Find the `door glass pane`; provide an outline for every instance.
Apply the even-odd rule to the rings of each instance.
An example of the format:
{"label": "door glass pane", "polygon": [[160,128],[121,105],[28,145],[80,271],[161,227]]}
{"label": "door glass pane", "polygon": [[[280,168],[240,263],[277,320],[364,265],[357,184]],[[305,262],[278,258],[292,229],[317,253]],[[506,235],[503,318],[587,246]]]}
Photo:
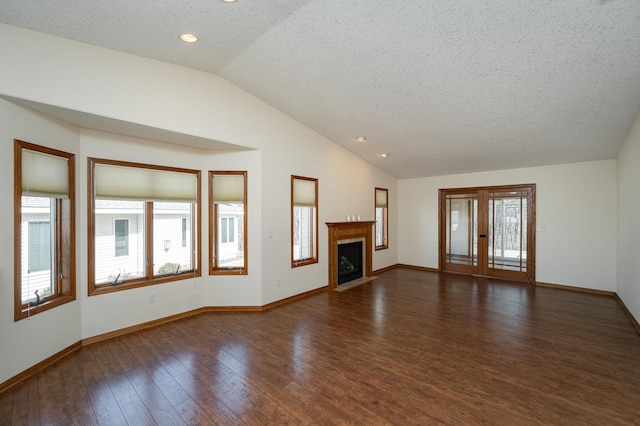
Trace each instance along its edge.
{"label": "door glass pane", "polygon": [[489,215],[488,268],[526,272],[527,222],[527,192],[515,191],[511,192],[489,192]]}
{"label": "door glass pane", "polygon": [[477,209],[478,211],[478,199],[477,194],[446,194],[446,263],[452,264],[478,266],[478,248],[477,244],[478,222]]}

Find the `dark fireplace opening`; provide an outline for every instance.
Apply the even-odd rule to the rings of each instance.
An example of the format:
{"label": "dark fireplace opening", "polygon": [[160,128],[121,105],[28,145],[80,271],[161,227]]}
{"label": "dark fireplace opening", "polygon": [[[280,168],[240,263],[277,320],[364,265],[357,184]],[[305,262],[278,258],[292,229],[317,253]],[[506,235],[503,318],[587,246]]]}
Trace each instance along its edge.
{"label": "dark fireplace opening", "polygon": [[361,240],[357,242],[347,243],[338,245],[338,284],[340,284],[363,277],[363,244]]}

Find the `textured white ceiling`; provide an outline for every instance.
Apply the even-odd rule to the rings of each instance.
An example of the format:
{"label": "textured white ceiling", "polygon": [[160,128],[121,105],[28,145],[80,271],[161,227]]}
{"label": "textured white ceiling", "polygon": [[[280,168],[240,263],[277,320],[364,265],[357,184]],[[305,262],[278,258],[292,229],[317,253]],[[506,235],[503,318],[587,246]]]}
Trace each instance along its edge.
{"label": "textured white ceiling", "polygon": [[[1,0],[0,22],[215,73],[239,86],[398,178],[428,176],[614,158],[640,109],[640,0],[462,0],[452,1],[430,0],[239,0],[231,5],[218,0]],[[194,32],[202,40],[195,45],[184,45],[176,37],[183,32]],[[368,137],[365,144],[354,142],[359,134]],[[391,154],[386,160],[377,156],[381,151]]]}

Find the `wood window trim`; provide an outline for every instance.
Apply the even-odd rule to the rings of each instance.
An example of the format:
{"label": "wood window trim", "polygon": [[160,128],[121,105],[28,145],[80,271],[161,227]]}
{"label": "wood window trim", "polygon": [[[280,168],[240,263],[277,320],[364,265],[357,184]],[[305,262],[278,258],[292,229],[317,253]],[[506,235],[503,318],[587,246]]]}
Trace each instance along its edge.
{"label": "wood window trim", "polygon": [[[200,235],[201,231],[201,170],[187,169],[174,167],[96,158],[89,157],[87,160],[88,174],[87,198],[88,226],[88,296],[91,296],[159,284],[189,279],[201,276],[202,246]],[[197,199],[192,214],[192,233],[194,237],[196,254],[192,258],[194,269],[175,275],[169,275],[153,276],[153,209],[148,207],[154,202],[146,202],[144,211],[145,219],[145,258],[146,262],[145,277],[129,280],[117,285],[106,283],[96,285],[95,280],[96,261],[95,238],[96,225],[95,220],[95,164],[100,164],[129,167],[193,174],[196,176],[197,188]]]}
{"label": "wood window trim", "polygon": [[[224,275],[237,276],[248,275],[248,173],[245,169],[244,171],[208,171],[208,188],[209,210],[208,221],[209,227],[209,275]],[[213,179],[215,175],[236,175],[243,176],[244,186],[244,197],[243,206],[244,210],[243,223],[244,268],[234,268],[218,267],[217,263],[218,213],[214,203],[214,187]]]}
{"label": "wood window trim", "polygon": [[[386,194],[386,207],[384,208],[383,229],[383,244],[379,246],[375,244],[375,250],[377,251],[381,250],[385,250],[389,248],[388,241],[388,217],[389,217],[388,213],[389,207],[388,202],[389,204],[388,189],[386,188],[382,188],[376,187],[374,190],[374,219],[377,217],[376,212],[377,204],[376,206],[377,195],[378,191],[384,191]],[[376,242],[374,240],[374,245]]]}
{"label": "wood window trim", "polygon": [[[76,300],[76,289],[75,198],[75,155],[70,153],[15,139],[14,144],[14,321],[18,321]],[[53,269],[55,293],[45,297],[42,303],[32,306],[27,303],[22,303],[22,259],[21,255],[22,251],[21,233],[22,221],[22,149],[30,150],[68,159],[68,199],[55,201],[56,232],[55,253],[54,263],[59,266]]]}
{"label": "wood window trim", "polygon": [[[319,262],[318,245],[318,200],[319,196],[318,191],[318,187],[319,179],[295,175],[291,175],[290,188],[291,205],[290,209],[291,242],[290,246],[291,252],[291,268],[296,268],[318,263]],[[313,254],[311,258],[298,261],[294,260],[294,235],[295,231],[294,216],[294,211],[295,207],[294,202],[294,180],[300,180],[314,182],[315,184],[315,200],[314,211],[313,238],[314,240],[312,244]]]}

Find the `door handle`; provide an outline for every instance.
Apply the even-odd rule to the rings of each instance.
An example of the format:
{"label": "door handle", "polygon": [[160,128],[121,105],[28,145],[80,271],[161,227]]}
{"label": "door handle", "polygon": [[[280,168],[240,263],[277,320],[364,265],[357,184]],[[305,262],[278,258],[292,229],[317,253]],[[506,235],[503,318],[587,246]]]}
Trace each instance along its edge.
{"label": "door handle", "polygon": [[480,234],[479,237],[482,238],[486,238],[486,234]]}

